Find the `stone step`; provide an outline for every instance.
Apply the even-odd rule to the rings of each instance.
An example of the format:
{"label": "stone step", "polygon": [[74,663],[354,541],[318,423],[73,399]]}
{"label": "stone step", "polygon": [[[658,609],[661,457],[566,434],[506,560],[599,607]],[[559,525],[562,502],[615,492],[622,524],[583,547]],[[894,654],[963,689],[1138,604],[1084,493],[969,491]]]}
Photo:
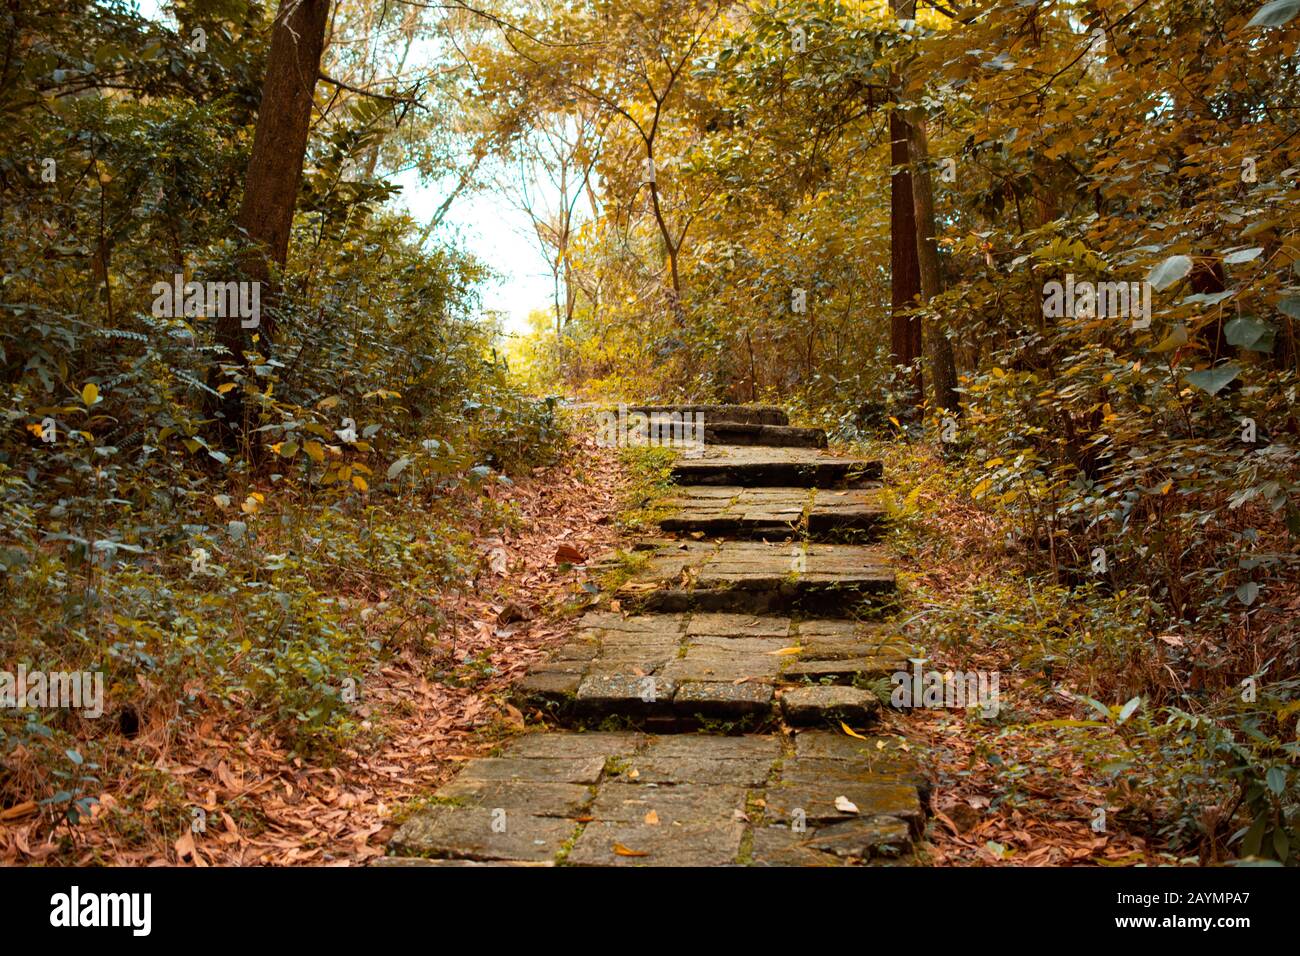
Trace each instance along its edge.
{"label": "stone step", "polygon": [[832,455],[820,449],[733,445],[706,445],[700,449],[681,456],[674,462],[671,476],[678,484],[723,486],[827,488],[851,487],[878,480],[882,474],[882,462]]}
{"label": "stone step", "polygon": [[407,818],[391,840],[389,865],[535,865],[608,866],[837,865],[908,860],[924,823],[923,779],[904,739],[890,735],[859,740],[838,732],[801,731],[791,736],[653,736],[635,732],[595,733],[534,732],[509,741],[498,756],[468,761],[455,778],[436,792],[433,805]]}
{"label": "stone step", "polygon": [[869,612],[895,591],[895,575],[882,548],[868,545],[726,541],[714,542],[655,539],[638,543],[632,552],[600,559],[606,567],[620,566],[625,578],[614,594],[624,610],[646,612],[705,611],[752,613],[785,613],[794,611],[831,617],[858,616]]}
{"label": "stone step", "polygon": [[827,448],[827,439],[823,429],[788,426],[729,422],[710,422],[706,420],[704,431],[705,444],[758,446]]}
{"label": "stone step", "polygon": [[699,404],[668,404],[664,405],[644,405],[626,406],[627,414],[641,413],[652,418],[659,417],[678,416],[680,420],[695,421],[700,415],[706,428],[713,423],[734,423],[754,425],[785,426],[789,424],[787,413],[781,407],[762,405]]}
{"label": "stone step", "polygon": [[657,508],[669,510],[658,522],[664,533],[700,533],[710,536],[776,539],[802,537],[818,540],[872,540],[878,537],[886,519],[878,488],[824,489],[684,485],[673,488],[670,496],[656,502]]}
{"label": "stone step", "polygon": [[[854,621],[711,613],[634,615],[593,611],[583,617],[574,636],[547,659],[534,665],[515,689],[514,698],[522,707],[539,709],[549,721],[566,725],[595,725],[612,716],[662,731],[704,726],[713,721],[728,721],[752,728],[771,726],[783,717],[790,723],[866,722],[874,718],[880,701],[856,687],[906,670],[910,651],[884,626]],[[801,692],[833,690],[855,692],[842,696]]]}

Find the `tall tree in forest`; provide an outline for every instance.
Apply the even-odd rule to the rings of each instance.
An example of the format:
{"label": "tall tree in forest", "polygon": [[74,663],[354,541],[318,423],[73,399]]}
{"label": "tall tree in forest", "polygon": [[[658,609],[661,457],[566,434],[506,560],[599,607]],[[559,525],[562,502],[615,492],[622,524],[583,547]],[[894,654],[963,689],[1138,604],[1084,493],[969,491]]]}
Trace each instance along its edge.
{"label": "tall tree in forest", "polygon": [[[275,20],[250,160],[237,222],[251,243],[242,259],[247,278],[270,285],[271,262],[282,266],[286,260],[292,219],[301,181],[316,82],[320,72],[331,0],[281,0]],[[238,358],[246,344],[239,317],[225,317],[218,321],[217,339]],[[274,327],[268,318],[259,328],[263,341],[273,337]]]}
{"label": "tall tree in forest", "polygon": [[[891,176],[890,183],[891,307],[891,360],[896,369],[914,367],[909,387],[909,402],[918,405],[923,401],[923,377],[918,362],[923,350],[921,319],[913,311],[921,294],[920,271],[917,255],[916,223],[910,170],[907,123],[898,110],[890,110],[889,118]],[[891,0],[891,7],[896,17],[909,20],[915,16],[915,0]],[[901,87],[896,73],[891,84],[896,91]]]}
{"label": "tall tree in forest", "polygon": [[[922,298],[928,304],[943,292],[936,234],[932,180],[930,174],[926,124],[923,112],[917,108],[906,119],[917,242],[917,258],[920,273]],[[959,406],[954,355],[948,335],[940,328],[932,327],[929,337],[929,363],[935,405],[949,411],[957,411]]]}

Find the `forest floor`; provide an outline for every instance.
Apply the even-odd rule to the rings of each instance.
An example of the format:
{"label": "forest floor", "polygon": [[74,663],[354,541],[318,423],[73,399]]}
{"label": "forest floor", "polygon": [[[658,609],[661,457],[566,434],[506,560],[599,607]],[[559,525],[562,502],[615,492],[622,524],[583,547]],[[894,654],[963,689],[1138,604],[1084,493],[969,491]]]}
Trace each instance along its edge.
{"label": "forest floor", "polygon": [[[33,804],[9,808],[0,819],[0,864],[227,865],[357,865],[379,856],[404,806],[453,775],[460,762],[482,754],[522,726],[522,715],[505,701],[505,689],[572,629],[586,593],[579,558],[607,548],[617,537],[613,522],[620,479],[616,460],[592,446],[577,445],[561,463],[542,468],[489,491],[511,522],[468,523],[484,570],[462,590],[437,596],[446,623],[430,642],[409,642],[361,681],[358,705],[361,732],[345,748],[315,760],[302,758],[234,713],[218,711],[176,737],[153,725],[122,744],[124,773],[106,774],[90,819],[50,832]],[[169,826],[161,820],[191,819],[177,808],[203,810],[202,828]],[[184,793],[157,786],[160,774]],[[352,594],[341,581],[340,594]]]}
{"label": "forest floor", "polygon": [[933,449],[898,447],[893,469],[886,452],[886,474],[906,475],[900,497],[919,487],[914,533],[895,543],[910,630],[944,666],[999,672],[1000,720],[986,721],[977,712],[915,707],[906,713],[906,731],[928,754],[924,764],[932,773],[931,824],[927,833],[930,861],[936,865],[1132,865],[1176,862],[1172,856],[1157,852],[1144,838],[1117,830],[1113,820],[1104,832],[1093,830],[1096,809],[1108,807],[1107,782],[1099,771],[1099,754],[1124,752],[1123,742],[1108,729],[1059,725],[1089,716],[1078,700],[1061,687],[1046,691],[1042,682],[1025,679],[1016,666],[1020,642],[1034,642],[1033,632],[1020,633],[1017,643],[999,640],[987,630],[975,626],[959,637],[959,647],[939,648],[926,640],[926,619],[969,607],[976,591],[1004,590],[1032,602],[1015,550],[1007,546],[1007,529],[959,491]]}

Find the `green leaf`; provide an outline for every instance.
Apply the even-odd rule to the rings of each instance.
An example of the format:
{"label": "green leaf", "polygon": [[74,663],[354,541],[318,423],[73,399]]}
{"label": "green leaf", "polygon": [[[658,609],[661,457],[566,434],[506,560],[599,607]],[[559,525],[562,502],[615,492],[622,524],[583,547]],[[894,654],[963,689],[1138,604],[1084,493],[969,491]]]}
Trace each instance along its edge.
{"label": "green leaf", "polygon": [[1093,709],[1102,716],[1104,720],[1109,721],[1111,717],[1111,711],[1107,706],[1096,700],[1085,695],[1078,695],[1078,698],[1084,701]]}
{"label": "green leaf", "polygon": [[1223,260],[1224,264],[1231,265],[1251,261],[1263,253],[1263,247],[1254,247],[1246,249],[1235,251],[1224,256]]}
{"label": "green leaf", "polygon": [[1259,814],[1252,823],[1243,841],[1242,850],[1245,856],[1257,856],[1261,847],[1269,815],[1265,812]]}
{"label": "green leaf", "polygon": [[81,754],[74,749],[69,748],[64,752],[74,764],[79,765],[83,764],[83,758]]}
{"label": "green leaf", "polygon": [[1274,766],[1269,769],[1266,776],[1266,782],[1269,789],[1276,795],[1281,795],[1285,790],[1287,774],[1285,768],[1278,766]]}
{"label": "green leaf", "polygon": [[1135,696],[1126,703],[1121,710],[1117,719],[1117,724],[1122,724],[1137,710],[1141,703],[1141,696]]}
{"label": "green leaf", "polygon": [[390,480],[396,478],[410,463],[411,459],[407,457],[402,457],[393,462],[387,470],[387,476]]}
{"label": "green leaf", "polygon": [[1283,26],[1292,20],[1300,10],[1300,0],[1273,0],[1259,9],[1246,26],[1269,27]]}
{"label": "green leaf", "polygon": [[1289,856],[1289,839],[1284,827],[1280,826],[1273,831],[1273,847],[1278,860],[1285,862]]}
{"label": "green leaf", "polygon": [[1227,363],[1215,368],[1196,372],[1188,373],[1185,377],[1188,384],[1201,389],[1211,395],[1215,394],[1239,376],[1241,369],[1234,363]]}
{"label": "green leaf", "polygon": [[1257,598],[1259,593],[1259,585],[1255,582],[1247,582],[1236,588],[1235,595],[1240,602],[1247,606],[1252,605]]}
{"label": "green leaf", "polygon": [[[1280,311],[1292,318],[1300,319],[1300,296],[1291,296],[1279,301],[1278,306]],[[1298,259],[1296,264],[1300,264],[1300,259]]]}
{"label": "green leaf", "polygon": [[1274,344],[1275,329],[1270,324],[1251,317],[1240,317],[1227,322],[1224,328],[1225,337],[1228,344],[1259,352],[1271,352]]}
{"label": "green leaf", "polygon": [[1157,290],[1162,290],[1170,286],[1187,275],[1192,267],[1192,261],[1188,256],[1176,255],[1168,258],[1151,270],[1147,277],[1153,288]]}

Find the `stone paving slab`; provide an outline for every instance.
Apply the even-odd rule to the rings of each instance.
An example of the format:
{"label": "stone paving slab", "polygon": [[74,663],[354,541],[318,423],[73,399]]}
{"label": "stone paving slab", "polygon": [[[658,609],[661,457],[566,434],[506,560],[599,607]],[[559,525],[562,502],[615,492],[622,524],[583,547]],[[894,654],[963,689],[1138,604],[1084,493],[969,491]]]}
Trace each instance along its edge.
{"label": "stone paving slab", "polygon": [[782,613],[799,610],[831,617],[850,616],[868,610],[871,602],[895,591],[895,575],[884,549],[869,545],[727,541],[658,542],[638,555],[638,564],[614,595],[625,609],[654,612],[710,611],[725,612]]}
{"label": "stone paving slab", "polygon": [[[722,736],[699,734],[652,736],[635,733],[536,732],[508,741],[499,757],[468,761],[460,774],[437,792],[434,805],[411,815],[389,843],[394,854],[381,865],[545,865],[600,866],[837,865],[899,859],[911,852],[922,819],[920,795],[904,778],[906,753],[899,738],[850,739],[862,746],[854,751],[832,742],[828,732],[802,732],[793,738],[777,735]],[[573,764],[601,761],[600,778],[589,787],[554,783],[553,754],[573,752]],[[526,779],[499,780],[500,770],[482,771],[482,765],[517,767],[531,762],[547,768]],[[878,774],[873,763],[884,751],[898,773]],[[853,802],[857,811],[844,809],[843,799]],[[799,749],[818,756],[800,758]]]}
{"label": "stone paving slab", "polygon": [[858,541],[877,537],[885,522],[885,513],[880,501],[878,488],[844,489],[764,488],[688,485],[674,488],[671,495],[658,501],[656,506],[671,511],[658,522],[664,533],[701,533],[706,535],[751,538],[811,537],[817,539],[850,537]]}
{"label": "stone paving slab", "polygon": [[[781,696],[802,685],[865,683],[907,668],[908,650],[886,625],[847,620],[795,619],[786,616],[718,613],[633,615],[593,612],[582,617],[577,634],[551,657],[536,664],[515,689],[516,702],[541,710],[560,723],[600,724],[602,718],[616,716],[662,728],[672,723],[691,727],[711,720],[732,721],[748,719],[750,727],[773,721],[782,705]],[[796,719],[814,722],[869,719],[868,703],[854,709],[829,695],[824,701],[806,701]],[[578,657],[572,651],[577,646],[591,651]],[[587,752],[576,748],[573,757]]]}
{"label": "stone paving slab", "polygon": [[819,449],[731,445],[706,445],[689,457],[681,457],[673,465],[671,476],[679,485],[710,485],[717,486],[826,488],[849,487],[880,479],[882,471],[880,462],[832,455]]}
{"label": "stone paving slab", "polygon": [[732,423],[777,426],[789,426],[787,412],[782,407],[765,405],[703,404],[671,404],[667,405],[645,405],[627,406],[626,410],[628,414],[640,413],[649,416],[690,416],[703,415],[706,428],[711,423]]}
{"label": "stone paving slab", "polygon": [[435,806],[409,819],[395,834],[390,845],[399,855],[408,855],[489,861],[553,862],[577,831],[580,825],[572,819],[535,816],[521,812],[512,813],[501,808]]}
{"label": "stone paving slab", "polygon": [[822,429],[766,424],[731,422],[710,423],[706,418],[704,430],[704,442],[710,445],[738,445],[788,447],[827,448],[826,434]]}

